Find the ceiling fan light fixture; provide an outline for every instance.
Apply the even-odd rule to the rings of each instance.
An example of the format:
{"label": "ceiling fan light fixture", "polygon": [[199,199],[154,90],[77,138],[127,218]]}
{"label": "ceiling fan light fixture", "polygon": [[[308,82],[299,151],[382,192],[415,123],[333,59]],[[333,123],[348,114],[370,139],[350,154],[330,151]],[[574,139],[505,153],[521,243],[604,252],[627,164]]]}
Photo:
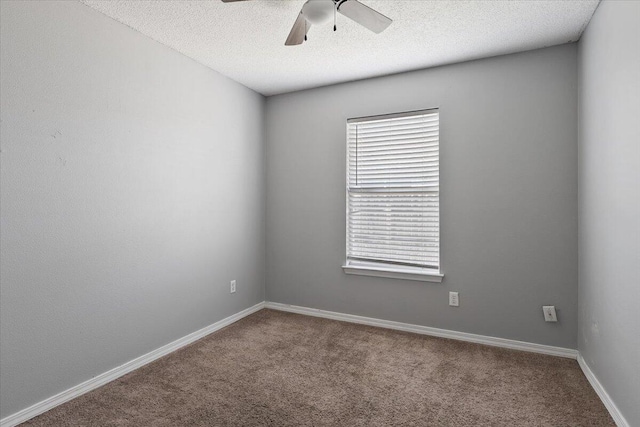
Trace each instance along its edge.
{"label": "ceiling fan light fixture", "polygon": [[329,22],[333,18],[335,3],[331,0],[309,0],[303,5],[302,12],[307,21],[314,25],[320,25]]}
{"label": "ceiling fan light fixture", "polygon": [[[333,18],[334,20],[333,30],[336,31],[336,15],[339,13],[375,33],[379,33],[386,29],[393,21],[384,15],[356,0],[307,0],[302,7],[285,42],[285,46],[291,46],[300,45],[307,40],[307,34],[311,25],[321,25],[327,23]],[[224,2],[236,2],[245,0],[221,0]]]}

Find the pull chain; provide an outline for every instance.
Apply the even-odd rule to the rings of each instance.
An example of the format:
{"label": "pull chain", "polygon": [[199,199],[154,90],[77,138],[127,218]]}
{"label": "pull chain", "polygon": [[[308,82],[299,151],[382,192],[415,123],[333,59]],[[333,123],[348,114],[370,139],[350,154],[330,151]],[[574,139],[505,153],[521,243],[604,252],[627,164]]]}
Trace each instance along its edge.
{"label": "pull chain", "polygon": [[334,28],[333,26],[334,33],[337,29],[337,10],[337,3],[334,3]]}
{"label": "pull chain", "polygon": [[305,18],[305,32],[304,41],[307,41],[307,22]]}

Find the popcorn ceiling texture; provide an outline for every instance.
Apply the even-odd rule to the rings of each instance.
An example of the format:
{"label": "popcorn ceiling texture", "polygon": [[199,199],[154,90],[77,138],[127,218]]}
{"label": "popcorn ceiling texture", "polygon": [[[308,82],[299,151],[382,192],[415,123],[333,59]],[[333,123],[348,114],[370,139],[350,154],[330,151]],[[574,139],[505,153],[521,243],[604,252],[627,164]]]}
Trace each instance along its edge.
{"label": "popcorn ceiling texture", "polygon": [[303,0],[259,0],[224,4],[220,0],[198,1],[115,1],[80,0],[85,4],[107,15],[264,95],[270,95],[354,80],[545,47],[577,41],[597,7],[599,0],[569,1],[404,1],[362,0],[365,4],[393,19],[392,25],[378,36],[338,13],[338,32],[333,32],[331,23],[309,29],[309,41],[300,46],[284,46],[284,42],[303,4]]}

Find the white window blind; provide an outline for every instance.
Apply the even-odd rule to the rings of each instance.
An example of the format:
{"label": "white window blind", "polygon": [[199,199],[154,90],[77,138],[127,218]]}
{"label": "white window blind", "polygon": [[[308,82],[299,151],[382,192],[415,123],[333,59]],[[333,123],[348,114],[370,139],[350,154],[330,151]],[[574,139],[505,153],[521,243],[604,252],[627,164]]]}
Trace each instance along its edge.
{"label": "white window blind", "polygon": [[397,267],[404,266],[440,271],[439,230],[439,113],[437,109],[347,120],[348,145],[347,198],[347,262]]}

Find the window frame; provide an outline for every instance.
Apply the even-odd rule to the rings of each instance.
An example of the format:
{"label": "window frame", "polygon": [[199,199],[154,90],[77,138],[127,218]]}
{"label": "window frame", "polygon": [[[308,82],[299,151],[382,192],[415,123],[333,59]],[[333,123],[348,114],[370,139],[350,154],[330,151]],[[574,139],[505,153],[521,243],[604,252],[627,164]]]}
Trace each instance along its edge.
{"label": "window frame", "polygon": [[[346,180],[345,191],[346,198],[345,223],[345,262],[342,267],[344,273],[348,274],[419,281],[441,283],[444,277],[442,270],[442,231],[440,215],[440,183],[438,183],[438,269],[434,268],[370,261],[349,259],[349,229],[348,225],[350,214],[349,209],[350,205],[349,200],[349,125],[354,122],[374,120],[398,118],[436,112],[438,113],[438,123],[440,119],[440,111],[438,107],[403,112],[351,118],[346,120],[346,171],[345,176]],[[440,148],[441,137],[439,131],[438,136],[438,177],[440,177],[440,167],[441,163]]]}

